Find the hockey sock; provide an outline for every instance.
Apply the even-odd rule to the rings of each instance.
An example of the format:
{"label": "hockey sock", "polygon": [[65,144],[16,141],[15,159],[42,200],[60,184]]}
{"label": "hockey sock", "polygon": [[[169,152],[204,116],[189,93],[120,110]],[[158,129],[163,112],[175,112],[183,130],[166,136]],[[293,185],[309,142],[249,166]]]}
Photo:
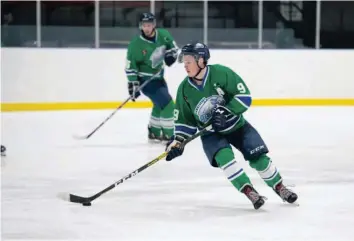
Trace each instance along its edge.
{"label": "hockey sock", "polygon": [[152,113],[151,114],[149,124],[151,132],[157,137],[160,137],[161,135],[161,126],[160,121],[161,109],[158,107],[154,105],[152,109]]}
{"label": "hockey sock", "polygon": [[272,163],[271,159],[266,155],[261,155],[257,160],[249,161],[250,166],[256,170],[257,170],[259,174],[268,186],[272,188],[276,188],[274,187],[283,180],[277,169]]}
{"label": "hockey sock", "polygon": [[215,155],[215,159],[218,165],[223,171],[227,177],[230,182],[240,191],[247,185],[248,185],[252,186],[249,178],[245,172],[243,170],[240,164],[241,163],[236,162],[234,156],[234,154],[231,148],[223,148]]}
{"label": "hockey sock", "polygon": [[161,124],[163,134],[169,136],[167,137],[171,137],[174,133],[174,120],[173,115],[174,107],[174,103],[172,100],[161,110],[160,121],[160,126]]}

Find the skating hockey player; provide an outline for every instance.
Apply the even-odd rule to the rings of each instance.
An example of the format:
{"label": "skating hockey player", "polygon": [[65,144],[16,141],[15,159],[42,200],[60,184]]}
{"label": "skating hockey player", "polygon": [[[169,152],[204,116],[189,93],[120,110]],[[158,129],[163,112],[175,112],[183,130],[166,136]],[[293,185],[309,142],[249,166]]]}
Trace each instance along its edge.
{"label": "skating hockey player", "polygon": [[128,91],[134,102],[141,94],[138,89],[141,84],[155,74],[161,71],[160,76],[145,86],[142,91],[153,103],[152,111],[148,127],[148,137],[149,141],[156,142],[162,141],[166,143],[173,136],[174,128],[173,115],[174,103],[168,89],[163,73],[164,65],[171,66],[176,61],[178,48],[173,38],[167,30],[160,28],[156,28],[156,20],[153,14],[149,13],[145,13],[141,15],[139,26],[141,31],[140,35],[135,37],[130,43],[128,48],[125,72],[128,78]]}
{"label": "skating hockey player", "polygon": [[229,68],[222,65],[207,65],[210,55],[208,47],[202,43],[193,43],[183,47],[177,61],[183,63],[188,76],[183,80],[178,89],[174,113],[175,123],[175,136],[167,145],[168,154],[165,160],[169,161],[183,154],[184,149],[179,146],[186,138],[194,134],[205,125],[212,124],[213,130],[201,137],[204,151],[212,167],[219,167],[225,174],[230,182],[251,201],[256,210],[264,204],[264,198],[256,191],[247,175],[243,170],[239,162],[235,160],[230,144],[239,150],[252,168],[256,170],[264,181],[270,187],[285,201],[289,203],[295,202],[298,198],[296,194],[283,185],[282,178],[276,167],[267,154],[268,148],[255,128],[243,117],[243,113],[249,109],[252,101],[249,89],[239,75]]}

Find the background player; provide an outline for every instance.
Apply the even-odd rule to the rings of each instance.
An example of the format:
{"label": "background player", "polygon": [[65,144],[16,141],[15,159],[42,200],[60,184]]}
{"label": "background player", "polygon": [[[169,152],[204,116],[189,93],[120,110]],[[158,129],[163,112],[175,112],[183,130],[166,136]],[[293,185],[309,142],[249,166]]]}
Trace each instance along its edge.
{"label": "background player", "polygon": [[135,37],[129,44],[126,63],[126,74],[128,78],[128,90],[134,102],[138,98],[141,93],[137,90],[141,84],[155,74],[161,71],[161,75],[143,88],[142,92],[153,102],[153,106],[148,127],[148,139],[151,141],[168,141],[173,134],[174,130],[173,114],[174,104],[166,83],[163,70],[165,64],[170,67],[176,61],[178,48],[170,33],[166,29],[156,28],[156,21],[154,15],[150,13],[145,13],[141,15],[139,27],[141,31],[141,35]]}
{"label": "background player", "polygon": [[165,160],[169,161],[183,153],[183,149],[180,145],[186,138],[196,133],[197,129],[211,123],[213,127],[213,131],[201,137],[204,151],[212,167],[219,167],[225,174],[230,182],[250,199],[256,210],[264,204],[264,198],[257,193],[249,178],[235,158],[230,144],[239,150],[252,167],[256,170],[266,183],[270,187],[285,201],[292,203],[297,200],[297,195],[283,185],[280,173],[267,155],[268,148],[257,131],[242,115],[250,106],[252,101],[249,89],[241,78],[229,68],[221,65],[207,65],[210,55],[207,46],[201,43],[193,43],[183,47],[179,56],[179,62],[183,62],[188,75],[179,86],[177,94],[175,113],[175,136],[173,142],[167,146],[168,155]]}

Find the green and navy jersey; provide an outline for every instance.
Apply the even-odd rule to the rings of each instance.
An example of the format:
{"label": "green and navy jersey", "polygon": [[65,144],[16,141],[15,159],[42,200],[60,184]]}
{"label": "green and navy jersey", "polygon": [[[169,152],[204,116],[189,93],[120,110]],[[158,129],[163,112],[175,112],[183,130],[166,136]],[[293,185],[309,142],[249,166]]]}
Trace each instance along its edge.
{"label": "green and navy jersey", "polygon": [[160,71],[161,71],[160,77],[163,78],[164,58],[166,51],[173,50],[178,48],[174,40],[169,32],[165,29],[160,28],[156,29],[155,36],[154,40],[152,41],[145,38],[141,35],[135,37],[129,44],[127,54],[125,71],[129,81],[140,81],[145,80],[149,78]]}
{"label": "green and navy jersey", "polygon": [[213,110],[216,105],[224,105],[233,115],[227,116],[227,127],[219,133],[223,134],[227,134],[237,129],[243,125],[245,121],[242,114],[250,107],[252,100],[249,89],[244,82],[241,77],[228,67],[221,65],[208,65],[207,67],[206,73],[200,86],[197,85],[187,76],[180,85],[177,92],[176,103],[174,114],[175,126],[175,135],[181,135],[186,138],[196,133],[197,129],[201,128],[210,123]]}

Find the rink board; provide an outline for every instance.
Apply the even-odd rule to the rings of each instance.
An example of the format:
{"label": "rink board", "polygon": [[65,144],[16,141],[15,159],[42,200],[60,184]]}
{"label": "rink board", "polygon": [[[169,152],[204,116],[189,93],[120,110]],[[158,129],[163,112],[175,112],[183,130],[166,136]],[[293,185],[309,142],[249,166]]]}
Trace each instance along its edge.
{"label": "rink board", "polygon": [[[112,109],[116,108],[122,104],[122,102],[81,102],[76,103],[5,103],[1,104],[1,112],[20,111],[42,111],[65,110],[91,110],[108,109]],[[252,106],[354,106],[354,99],[261,99],[253,100]],[[139,101],[137,102],[128,102],[123,108],[150,108],[153,106],[151,101]]]}
{"label": "rink board", "polygon": [[[46,49],[2,48],[1,77],[1,107],[3,111],[60,110],[83,110],[112,109],[117,107],[128,98],[127,79],[125,71],[126,49]],[[229,67],[242,77],[251,91],[254,106],[354,106],[354,86],[353,75],[354,51],[330,50],[222,50],[211,49],[211,55],[210,64],[222,64]],[[183,64],[176,64],[171,67],[165,67],[165,78],[168,84],[170,94],[175,100],[178,87],[186,75]],[[153,106],[146,96],[142,95],[136,103],[130,102],[123,108],[148,108]]]}

